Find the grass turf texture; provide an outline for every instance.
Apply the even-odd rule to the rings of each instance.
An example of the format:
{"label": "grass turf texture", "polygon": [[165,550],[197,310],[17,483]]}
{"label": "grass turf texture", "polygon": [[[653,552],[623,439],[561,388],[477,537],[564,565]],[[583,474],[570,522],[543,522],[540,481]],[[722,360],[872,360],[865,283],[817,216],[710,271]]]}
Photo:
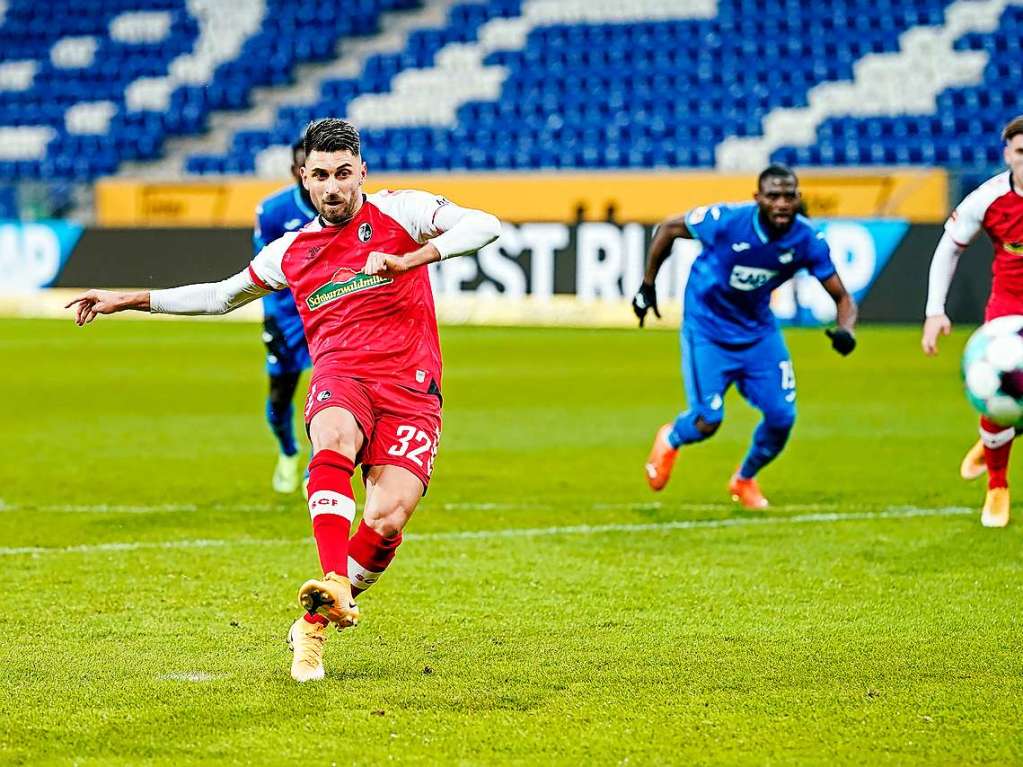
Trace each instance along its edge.
{"label": "grass turf texture", "polygon": [[[937,360],[920,355],[917,329],[863,328],[855,355],[838,358],[820,331],[788,331],[799,387],[799,419],[789,448],[760,478],[776,509],[765,515],[732,510],[723,487],[744,452],[757,417],[733,392],[718,436],[683,452],[667,490],[656,497],[645,488],[642,468],[652,433],[682,405],[675,335],[655,332],[445,328],[445,428],[434,482],[392,569],[362,601],[363,625],[328,640],[325,682],[300,686],[290,680],[284,634],[297,613],[295,590],[318,566],[301,497],[282,501],[269,490],[275,446],[263,420],[264,375],[255,325],[102,320],[83,331],[70,322],[2,320],[0,399],[5,405],[0,519],[2,694],[0,698],[0,762],[101,764],[276,763],[496,763],[1003,764],[1023,761],[1023,664],[1019,652],[1023,524],[984,531],[976,515],[868,518],[893,507],[978,507],[984,486],[959,481],[957,463],[976,431],[956,374],[965,331],[945,340]],[[526,529],[617,524],[659,525],[644,530],[526,534]],[[733,526],[670,529],[662,524],[702,520]],[[518,531],[505,536],[457,537],[464,531]],[[87,548],[107,543],[144,543],[144,548]],[[44,552],[12,554],[14,547],[43,547]]]}

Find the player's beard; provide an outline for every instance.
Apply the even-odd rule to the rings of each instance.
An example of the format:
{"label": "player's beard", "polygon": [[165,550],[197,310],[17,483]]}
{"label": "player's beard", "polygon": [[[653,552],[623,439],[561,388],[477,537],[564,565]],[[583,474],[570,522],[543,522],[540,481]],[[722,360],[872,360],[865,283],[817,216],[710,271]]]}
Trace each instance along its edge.
{"label": "player's beard", "polygon": [[345,224],[354,217],[356,205],[357,197],[354,197],[350,200],[339,199],[335,201],[323,201],[320,213],[321,218],[327,223],[334,226],[339,226]]}

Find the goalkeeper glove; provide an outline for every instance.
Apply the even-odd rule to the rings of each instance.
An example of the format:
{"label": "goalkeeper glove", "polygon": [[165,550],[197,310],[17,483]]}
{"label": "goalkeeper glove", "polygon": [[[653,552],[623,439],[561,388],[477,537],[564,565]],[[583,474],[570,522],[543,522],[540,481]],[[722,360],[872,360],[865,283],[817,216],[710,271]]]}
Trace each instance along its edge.
{"label": "goalkeeper glove", "polygon": [[852,333],[843,328],[826,329],[826,334],[831,340],[832,347],[835,351],[843,356],[850,354],[856,348],[856,340]]}
{"label": "goalkeeper glove", "polygon": [[651,309],[657,318],[661,318],[657,304],[657,299],[655,286],[642,283],[639,289],[632,300],[632,308],[639,321],[639,326],[643,327],[646,314]]}

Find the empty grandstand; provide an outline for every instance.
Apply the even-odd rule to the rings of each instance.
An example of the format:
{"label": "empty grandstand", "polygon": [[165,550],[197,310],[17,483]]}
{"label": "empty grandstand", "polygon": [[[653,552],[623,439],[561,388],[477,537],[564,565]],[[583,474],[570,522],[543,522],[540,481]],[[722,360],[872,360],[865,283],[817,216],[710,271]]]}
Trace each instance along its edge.
{"label": "empty grandstand", "polygon": [[0,179],[60,178],[87,181],[108,175],[156,176],[279,175],[287,145],[311,118],[345,114],[363,126],[370,165],[376,171],[699,168],[748,169],[773,158],[801,166],[941,165],[980,171],[999,164],[998,126],[1023,108],[1023,3],[1007,0],[833,0],[818,2],[747,0],[482,0],[346,0],[344,12],[327,13],[313,0],[80,0],[65,15],[30,0],[0,2]]}

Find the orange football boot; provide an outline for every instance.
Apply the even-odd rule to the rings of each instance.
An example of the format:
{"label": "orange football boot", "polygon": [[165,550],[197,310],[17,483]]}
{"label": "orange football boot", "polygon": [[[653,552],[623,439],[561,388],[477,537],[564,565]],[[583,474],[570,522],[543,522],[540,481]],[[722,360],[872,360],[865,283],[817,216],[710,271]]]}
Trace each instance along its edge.
{"label": "orange football boot", "polygon": [[299,590],[299,601],[309,614],[318,614],[324,616],[339,629],[357,625],[359,616],[359,609],[352,597],[350,579],[330,571],[321,579],[312,579],[305,582]]}
{"label": "orange football boot", "polygon": [[760,510],[768,508],[769,503],[762,493],[757,482],[754,478],[746,479],[739,476],[737,470],[729,480],[729,490],[732,500],[739,503],[746,509]]}
{"label": "orange football boot", "polygon": [[653,445],[645,465],[645,470],[648,483],[652,490],[659,491],[665,487],[669,480],[678,452],[678,448],[672,448],[667,438],[671,431],[671,424],[665,424],[656,433]]}
{"label": "orange football boot", "polygon": [[983,441],[979,440],[970,448],[962,460],[960,468],[960,474],[963,479],[968,480],[973,480],[983,475],[987,470]]}
{"label": "orange football boot", "polygon": [[987,493],[981,519],[983,527],[992,528],[1003,528],[1008,525],[1010,516],[1010,499],[1008,487],[990,488]]}

